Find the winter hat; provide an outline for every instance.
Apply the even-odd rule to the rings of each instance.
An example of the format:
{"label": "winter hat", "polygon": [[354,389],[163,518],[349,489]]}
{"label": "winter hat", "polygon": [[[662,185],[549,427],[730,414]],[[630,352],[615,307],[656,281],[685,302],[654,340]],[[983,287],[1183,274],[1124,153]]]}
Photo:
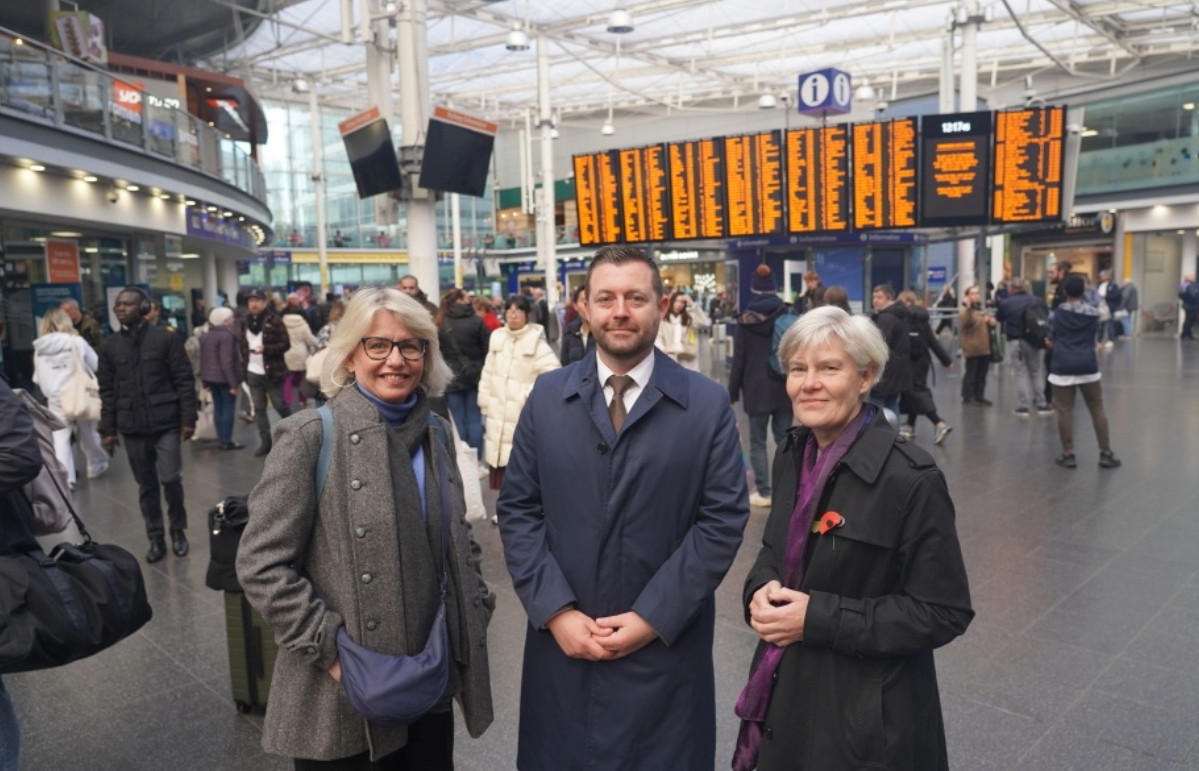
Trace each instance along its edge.
{"label": "winter hat", "polygon": [[232,309],[223,306],[212,309],[208,316],[208,321],[211,326],[222,326],[230,323],[234,316]]}
{"label": "winter hat", "polygon": [[763,263],[758,265],[751,283],[751,292],[758,294],[774,294],[778,292],[771,268],[767,265]]}

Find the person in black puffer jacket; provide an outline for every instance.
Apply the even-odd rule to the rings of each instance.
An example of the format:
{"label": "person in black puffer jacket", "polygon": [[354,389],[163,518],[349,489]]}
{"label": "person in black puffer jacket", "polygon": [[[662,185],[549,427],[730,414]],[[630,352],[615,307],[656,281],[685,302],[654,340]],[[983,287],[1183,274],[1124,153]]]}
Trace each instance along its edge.
{"label": "person in black puffer jacket", "polygon": [[460,288],[452,288],[443,294],[440,306],[435,317],[442,354],[455,376],[445,395],[448,408],[453,417],[461,438],[477,451],[479,460],[483,457],[483,425],[478,403],[479,379],[488,350],[491,332],[480,317],[475,314],[468,294]]}
{"label": "person in black puffer jacket", "polygon": [[896,301],[894,289],[888,284],[880,284],[872,290],[872,303],[875,313],[872,318],[881,331],[890,351],[890,355],[883,373],[870,392],[870,400],[879,406],[891,411],[896,421],[899,415],[901,394],[910,390],[912,382],[912,366],[910,358],[910,340],[908,332],[908,309],[901,303]]}
{"label": "person in black puffer jacket", "polygon": [[1050,338],[1054,351],[1049,379],[1053,389],[1053,400],[1063,454],[1054,461],[1059,465],[1068,468],[1076,468],[1073,440],[1073,413],[1076,391],[1081,391],[1090,414],[1100,450],[1099,466],[1111,469],[1122,465],[1111,450],[1108,423],[1103,407],[1100,371],[1094,342],[1099,321],[1097,309],[1083,300],[1085,282],[1081,276],[1071,275],[1063,281],[1066,299],[1053,313],[1050,319]]}
{"label": "person in black puffer jacket", "polygon": [[916,294],[910,290],[899,294],[900,301],[908,310],[909,343],[912,378],[911,388],[901,396],[901,408],[906,417],[906,424],[899,429],[906,437],[915,438],[917,417],[924,414],[935,425],[934,443],[940,445],[953,428],[938,415],[933,395],[927,383],[932,364],[931,358],[934,354],[946,369],[952,368],[953,360],[940,344],[931,327],[929,312],[916,304]]}
{"label": "person in black puffer jacket", "polygon": [[772,352],[775,321],[789,310],[787,306],[777,295],[774,278],[770,267],[762,263],[757,268],[751,283],[751,300],[746,310],[739,316],[734,338],[734,354],[728,385],[731,403],[736,404],[744,393],[744,410],[749,419],[750,435],[750,463],[753,470],[755,491],[750,496],[750,505],[768,508],[772,503],[771,477],[767,446],[767,428],[771,427],[777,448],[782,446],[793,421],[793,410],[786,392],[785,378],[777,376],[771,368],[768,360]]}
{"label": "person in black puffer jacket", "polygon": [[166,329],[150,325],[143,319],[151,301],[141,289],[127,288],[118,294],[113,309],[122,329],[105,340],[99,352],[98,378],[102,408],[99,429],[104,447],[112,454],[119,444],[118,433],[124,437],[128,459],[139,488],[139,502],[150,544],[146,562],[157,562],[165,556],[163,517],[159,488],[160,482],[167,501],[173,552],[180,557],[186,556],[189,547],[185,534],[187,519],[181,475],[181,442],[192,437],[198,415],[194,375],[179,336]]}

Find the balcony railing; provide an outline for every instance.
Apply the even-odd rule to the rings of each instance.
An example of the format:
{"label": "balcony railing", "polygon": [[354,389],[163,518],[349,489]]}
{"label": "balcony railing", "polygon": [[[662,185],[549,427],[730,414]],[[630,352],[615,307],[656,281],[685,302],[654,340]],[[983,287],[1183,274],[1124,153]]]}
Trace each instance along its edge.
{"label": "balcony railing", "polygon": [[155,103],[146,94],[112,74],[0,27],[0,110],[33,121],[98,137],[116,146],[130,147],[205,173],[223,181],[266,203],[267,195],[264,177],[253,159],[235,143],[199,119],[177,108]]}

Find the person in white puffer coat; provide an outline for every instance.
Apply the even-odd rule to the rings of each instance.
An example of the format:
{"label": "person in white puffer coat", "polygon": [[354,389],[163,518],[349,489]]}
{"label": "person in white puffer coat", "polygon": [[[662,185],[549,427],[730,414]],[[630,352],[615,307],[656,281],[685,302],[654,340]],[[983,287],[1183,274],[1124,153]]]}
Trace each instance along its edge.
{"label": "person in white puffer coat", "polygon": [[[306,397],[299,391],[306,374],[306,363],[308,356],[317,348],[317,339],[313,334],[306,318],[298,308],[298,297],[290,295],[288,308],[281,316],[290,341],[290,347],[284,354],[284,360],[289,372],[288,378],[284,384],[284,399],[287,404],[293,406],[298,403],[306,403]],[[297,304],[290,305],[293,298]]]}
{"label": "person in white puffer coat", "polygon": [[69,420],[62,412],[60,399],[72,371],[74,353],[78,353],[81,364],[94,375],[98,365],[98,355],[88,342],[76,332],[69,316],[60,309],[53,309],[44,316],[39,329],[39,337],[34,340],[34,380],[47,400],[49,409],[66,423],[67,427],[53,432],[55,455],[67,470],[69,484],[74,488],[77,478],[74,456],[71,446],[72,426],[78,431],[78,441],[87,461],[87,476],[94,479],[108,469],[109,456],[102,446],[97,429],[97,420]]}
{"label": "person in white puffer coat", "polygon": [[560,361],[546,339],[542,325],[529,322],[531,307],[528,299],[521,295],[512,295],[506,300],[504,312],[505,325],[491,333],[488,353],[481,373],[478,391],[479,407],[484,419],[484,460],[491,469],[490,483],[491,489],[499,489],[511,450],[514,432],[521,412],[537,376],[560,367]]}

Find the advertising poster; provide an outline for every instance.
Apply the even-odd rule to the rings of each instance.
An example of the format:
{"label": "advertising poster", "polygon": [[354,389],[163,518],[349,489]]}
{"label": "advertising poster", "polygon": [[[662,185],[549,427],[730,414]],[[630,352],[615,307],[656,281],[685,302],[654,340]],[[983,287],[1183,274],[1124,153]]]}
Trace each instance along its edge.
{"label": "advertising poster", "polygon": [[81,283],[52,283],[50,284],[30,284],[30,293],[35,335],[40,328],[42,319],[47,312],[58,308],[60,303],[66,299],[73,299],[82,306],[83,302],[82,287]]}
{"label": "advertising poster", "polygon": [[50,239],[45,242],[45,255],[49,284],[76,284],[81,282],[81,272],[78,245],[76,241]]}

